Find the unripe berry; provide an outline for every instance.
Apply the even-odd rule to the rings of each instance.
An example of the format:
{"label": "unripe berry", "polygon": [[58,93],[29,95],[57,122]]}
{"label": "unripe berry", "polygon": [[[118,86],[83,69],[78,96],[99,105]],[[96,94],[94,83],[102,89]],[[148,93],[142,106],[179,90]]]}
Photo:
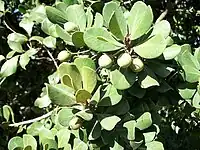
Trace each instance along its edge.
{"label": "unripe berry", "polygon": [[69,127],[73,130],[75,130],[79,129],[82,125],[82,119],[78,117],[75,117],[71,119],[69,123]]}
{"label": "unripe berry", "polygon": [[66,61],[70,58],[71,54],[66,50],[61,51],[58,55],[57,58],[57,59],[62,62]]}
{"label": "unripe berry", "polygon": [[123,68],[127,68],[131,63],[132,62],[132,58],[131,58],[130,54],[126,53],[124,53],[118,57],[117,62],[118,65]]}
{"label": "unripe berry", "polygon": [[98,63],[101,68],[107,68],[111,67],[112,63],[112,59],[106,54],[104,54],[98,59]]}
{"label": "unripe berry", "polygon": [[139,72],[143,70],[144,68],[144,64],[140,58],[133,58],[132,62],[130,66],[131,70],[135,72]]}

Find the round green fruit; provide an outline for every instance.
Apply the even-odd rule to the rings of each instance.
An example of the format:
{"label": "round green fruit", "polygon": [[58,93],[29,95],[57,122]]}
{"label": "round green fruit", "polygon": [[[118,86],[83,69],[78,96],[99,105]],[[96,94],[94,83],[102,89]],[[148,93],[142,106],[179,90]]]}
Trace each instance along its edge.
{"label": "round green fruit", "polygon": [[71,119],[69,123],[69,125],[70,129],[75,130],[79,129],[82,125],[82,119],[78,117],[75,117]]}
{"label": "round green fruit", "polygon": [[111,57],[105,54],[104,54],[98,59],[98,63],[101,68],[107,68],[111,67],[112,63],[112,59],[110,58]]}
{"label": "round green fruit", "polygon": [[69,32],[74,31],[78,29],[78,26],[72,22],[66,22],[64,25],[64,27],[65,31]]}
{"label": "round green fruit", "polygon": [[62,62],[66,61],[70,58],[71,54],[66,50],[61,51],[58,55],[57,58],[57,59]]}
{"label": "round green fruit", "polygon": [[137,72],[141,72],[144,68],[144,64],[140,58],[134,58],[133,57],[132,62],[130,66],[130,68],[133,70],[131,71]]}
{"label": "round green fruit", "polygon": [[130,54],[126,53],[124,53],[118,57],[117,62],[118,65],[123,68],[127,68],[131,63],[132,62],[132,58],[131,58]]}

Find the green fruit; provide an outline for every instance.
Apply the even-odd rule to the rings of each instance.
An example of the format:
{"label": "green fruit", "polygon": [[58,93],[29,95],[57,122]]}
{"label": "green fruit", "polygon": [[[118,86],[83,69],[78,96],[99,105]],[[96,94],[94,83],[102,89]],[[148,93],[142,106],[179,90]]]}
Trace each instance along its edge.
{"label": "green fruit", "polygon": [[78,26],[72,22],[66,22],[64,25],[64,27],[65,31],[69,32],[78,30]]}
{"label": "green fruit", "polygon": [[82,126],[82,122],[83,122],[81,118],[77,117],[74,117],[71,121],[70,119],[69,126],[72,130],[76,130],[80,128]]}
{"label": "green fruit", "polygon": [[132,58],[131,58],[130,54],[126,53],[124,53],[118,57],[117,62],[118,65],[123,68],[127,68],[131,63],[132,62]]}
{"label": "green fruit", "polygon": [[111,67],[112,63],[112,59],[110,58],[111,57],[106,54],[104,54],[98,59],[98,63],[101,68],[107,68]]}
{"label": "green fruit", "polygon": [[131,62],[130,68],[133,70],[131,71],[138,72],[139,72],[143,70],[144,66],[144,64],[140,58],[135,58],[132,60],[132,64]]}
{"label": "green fruit", "polygon": [[66,61],[70,58],[71,54],[66,50],[61,51],[58,55],[57,58],[57,59],[62,62]]}

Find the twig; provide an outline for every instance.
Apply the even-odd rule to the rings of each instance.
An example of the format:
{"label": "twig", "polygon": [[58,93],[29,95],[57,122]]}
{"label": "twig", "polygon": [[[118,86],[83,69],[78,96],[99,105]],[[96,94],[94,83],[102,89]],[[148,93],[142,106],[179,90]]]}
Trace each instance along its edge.
{"label": "twig", "polygon": [[48,117],[52,115],[53,111],[51,111],[46,114],[37,118],[36,118],[29,120],[17,123],[11,124],[9,124],[9,127],[17,127],[23,125],[29,124],[39,121]]}
{"label": "twig", "polygon": [[55,60],[51,53],[50,52],[47,48],[45,48],[48,54],[54,63],[55,66],[58,70],[58,65]]}
{"label": "twig", "polygon": [[2,84],[6,79],[6,77],[4,77],[0,82],[0,87]]}
{"label": "twig", "polygon": [[14,33],[16,33],[16,31],[15,31],[11,28],[9,26],[5,21],[3,21],[7,28],[13,32]]}
{"label": "twig", "polygon": [[155,24],[159,22],[164,19],[168,12],[168,9],[166,9],[158,18],[155,23]]}

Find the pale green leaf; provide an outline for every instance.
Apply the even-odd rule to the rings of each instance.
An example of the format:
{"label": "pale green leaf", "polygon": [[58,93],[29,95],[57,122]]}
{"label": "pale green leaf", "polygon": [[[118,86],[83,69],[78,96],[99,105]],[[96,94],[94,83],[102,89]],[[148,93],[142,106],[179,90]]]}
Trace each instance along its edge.
{"label": "pale green leaf", "polygon": [[145,71],[144,71],[139,74],[139,79],[138,81],[142,89],[143,88],[148,88],[152,86],[158,86],[160,85],[158,81],[157,82],[157,78],[154,73],[155,72],[151,72],[153,71],[151,70],[147,68],[146,67]]}
{"label": "pale green leaf", "polygon": [[80,140],[81,139],[75,138],[74,141],[74,145],[73,150],[88,150],[88,148],[87,144]]}
{"label": "pale green leaf", "polygon": [[124,45],[116,41],[111,35],[105,28],[97,28],[91,27],[93,28],[90,28],[84,32],[84,40],[87,46],[96,51],[103,52],[110,51],[114,51],[118,49],[119,49],[124,46]]}
{"label": "pale green leaf", "polygon": [[52,37],[53,36],[49,36],[45,38],[44,37],[43,43],[46,47],[51,48],[56,48],[56,38]]}
{"label": "pale green leaf", "polygon": [[48,95],[47,95],[40,97],[35,100],[34,105],[35,106],[40,108],[44,108],[49,106],[51,104],[51,100],[49,99]]}
{"label": "pale green leaf", "polygon": [[200,97],[199,92],[196,92],[193,98],[192,102],[192,106],[198,109],[200,109]]}
{"label": "pale green leaf", "polygon": [[114,146],[109,148],[111,149],[109,150],[124,150],[124,149],[118,142],[114,141]]}
{"label": "pale green leaf", "polygon": [[22,44],[28,40],[26,36],[22,34],[18,33],[12,33],[10,34],[9,34],[7,38],[8,40],[9,41],[18,42]]}
{"label": "pale green leaf", "polygon": [[15,73],[17,69],[17,64],[19,56],[19,55],[16,56],[6,61],[1,68],[1,72],[0,73],[2,77],[7,77]]}
{"label": "pale green leaf", "polygon": [[62,28],[58,25],[57,24],[55,30],[56,28],[56,34],[57,34],[59,38],[63,39],[63,40],[71,43],[72,42],[72,38],[68,32],[67,32]]}
{"label": "pale green leaf", "polygon": [[121,92],[116,89],[113,85],[109,84],[106,88],[105,91],[106,91],[102,98],[101,99],[98,104],[98,106],[112,106],[117,104],[121,101],[122,97],[122,96]]}
{"label": "pale green leaf", "polygon": [[33,123],[29,126],[27,128],[27,134],[29,134],[33,136],[38,136],[40,132],[43,128],[45,128],[43,124],[40,122],[35,122]]}
{"label": "pale green leaf", "polygon": [[159,22],[154,25],[153,30],[151,35],[161,34],[164,38],[167,38],[169,36],[171,29],[170,23],[166,20],[163,20]]}
{"label": "pale green leaf", "polygon": [[161,142],[157,141],[153,141],[151,142],[145,144],[145,145],[147,148],[147,150],[164,150],[163,144]]}
{"label": "pale green leaf", "polygon": [[166,47],[166,43],[164,37],[162,35],[158,34],[154,36],[149,39],[143,43],[134,47],[134,51],[140,56],[143,58],[150,59],[152,59],[160,56],[164,51]]}
{"label": "pale green leaf", "polygon": [[136,74],[133,72],[129,70],[125,70],[120,72],[120,71],[116,69],[117,70],[112,71],[110,74],[111,83],[115,86],[114,87],[120,90],[128,89],[129,88],[135,83],[136,79]]}
{"label": "pale green leaf", "polygon": [[60,130],[59,130],[56,135],[58,139],[58,148],[62,148],[67,146],[68,144],[68,142],[70,138],[71,133],[70,130],[66,129],[68,128],[64,128]]}
{"label": "pale green leaf", "polygon": [[5,10],[5,5],[4,7],[5,3],[5,2],[1,0],[0,1],[0,11],[4,12]]}
{"label": "pale green leaf", "polygon": [[112,34],[119,39],[123,41],[125,37],[127,34],[127,25],[126,20],[123,13],[122,9],[118,8],[117,8],[113,14],[110,20],[109,24],[109,28]]}
{"label": "pale green leaf", "polygon": [[16,52],[21,53],[25,51],[23,49],[21,43],[12,41],[8,41],[8,44],[11,49]]}
{"label": "pale green leaf", "polygon": [[41,45],[43,42],[44,38],[39,36],[33,36],[28,40],[31,41],[36,41],[40,43]]}
{"label": "pale green leaf", "polygon": [[25,70],[26,70],[26,67],[30,60],[30,59],[27,53],[25,53],[21,55],[19,61],[20,66]]}
{"label": "pale green leaf", "polygon": [[120,120],[121,122],[121,120],[118,116],[112,115],[114,116],[105,116],[104,118],[100,119],[100,123],[103,129],[110,131],[113,130],[116,125]]}
{"label": "pale green leaf", "polygon": [[87,28],[91,27],[93,22],[93,16],[91,7],[88,7],[86,13],[87,24]]}
{"label": "pale green leaf", "polygon": [[24,28],[29,35],[30,36],[32,32],[32,29],[34,25],[34,22],[28,18],[24,17],[26,18],[23,18],[21,22],[19,24],[20,27]]}
{"label": "pale green leaf", "polygon": [[88,109],[83,109],[85,110],[80,111],[74,115],[78,116],[84,120],[88,121],[92,120],[93,116],[92,112]]}
{"label": "pale green leaf", "polygon": [[169,60],[174,58],[179,54],[181,50],[181,46],[177,45],[178,44],[175,44],[171,45],[172,46],[166,48],[163,53],[163,55],[165,59],[165,60]]}
{"label": "pale green leaf", "polygon": [[129,121],[124,123],[123,126],[124,127],[126,128],[128,133],[127,134],[127,139],[130,140],[135,140],[135,133],[136,121],[135,120],[131,120]]}
{"label": "pale green leaf", "polygon": [[6,58],[2,55],[0,55],[0,62]]}
{"label": "pale green leaf", "polygon": [[148,112],[146,112],[140,116],[136,121],[136,126],[138,129],[143,130],[151,126],[152,125],[152,121],[151,114]]}
{"label": "pale green leaf", "polygon": [[52,102],[53,103],[58,105],[67,106],[75,104],[76,102],[74,94],[74,90],[71,88],[67,86],[61,84],[57,84],[55,85],[49,85],[45,86],[47,87],[47,92],[49,97]]}
{"label": "pale green leaf", "polygon": [[183,67],[182,65],[183,70],[185,71],[186,81],[193,83],[193,82],[197,82],[199,79],[200,75],[200,71],[196,68],[195,68],[192,66],[188,65],[184,65]]}
{"label": "pale green leaf", "polygon": [[106,3],[103,9],[102,15],[103,13],[104,22],[105,26],[107,26],[108,28],[110,20],[112,16],[115,11],[119,6],[116,2],[111,1],[111,2]]}
{"label": "pale green leaf", "polygon": [[143,133],[144,139],[145,139],[145,143],[146,143],[150,142],[154,140],[156,136],[156,132],[145,132],[147,133]]}
{"label": "pale green leaf", "polygon": [[94,23],[93,27],[100,28],[98,27],[103,27],[103,16],[99,13],[97,12],[95,16]]}
{"label": "pale green leaf", "polygon": [[76,24],[80,29],[80,31],[84,31],[86,27],[86,16],[83,6],[81,5],[73,4],[75,5],[68,6],[68,8],[66,10],[66,14],[67,20]]}
{"label": "pale green leaf", "polygon": [[95,70],[94,70],[90,68],[85,66],[84,68],[83,66],[82,73],[83,89],[84,89],[89,92],[92,93],[92,92],[96,86],[97,82],[97,76]]}
{"label": "pale green leaf", "polygon": [[6,120],[8,122],[11,116],[12,122],[14,122],[14,115],[13,111],[11,107],[7,105],[4,105],[3,108],[3,116]]}
{"label": "pale green leaf", "polygon": [[15,136],[17,137],[13,137],[12,140],[11,138],[8,144],[8,150],[15,150],[17,148],[23,148],[23,139],[21,137]]}
{"label": "pale green leaf", "polygon": [[59,124],[65,127],[69,126],[69,123],[70,121],[74,116],[73,112],[72,114],[72,109],[68,108],[62,108],[58,113],[58,120]]}
{"label": "pale green leaf", "polygon": [[31,146],[32,150],[37,150],[37,142],[35,138],[31,135],[27,134],[24,134],[23,137],[23,141],[24,147]]}
{"label": "pale green leaf", "polygon": [[54,139],[50,139],[46,138],[48,139],[44,139],[43,138],[42,143],[43,148],[41,149],[46,150],[58,150],[58,146],[57,143]]}
{"label": "pale green leaf", "polygon": [[148,31],[152,24],[153,20],[153,13],[151,7],[146,5],[144,2],[140,1],[139,1],[135,3],[131,9],[130,14],[128,18],[128,24],[131,37],[131,40],[134,40],[140,37]]}
{"label": "pale green leaf", "polygon": [[30,14],[29,19],[32,19],[32,21],[37,21],[35,22],[40,23],[47,17],[46,14],[45,6],[43,5],[39,5],[37,6],[31,10]]}
{"label": "pale green leaf", "polygon": [[[59,37],[58,36],[56,32],[56,25],[52,23],[48,20],[48,18],[44,19],[41,25],[41,27],[42,31],[48,35],[55,37]],[[41,39],[38,40],[38,38],[33,40],[41,41],[40,42],[42,41],[42,44],[44,39],[41,40]]]}

